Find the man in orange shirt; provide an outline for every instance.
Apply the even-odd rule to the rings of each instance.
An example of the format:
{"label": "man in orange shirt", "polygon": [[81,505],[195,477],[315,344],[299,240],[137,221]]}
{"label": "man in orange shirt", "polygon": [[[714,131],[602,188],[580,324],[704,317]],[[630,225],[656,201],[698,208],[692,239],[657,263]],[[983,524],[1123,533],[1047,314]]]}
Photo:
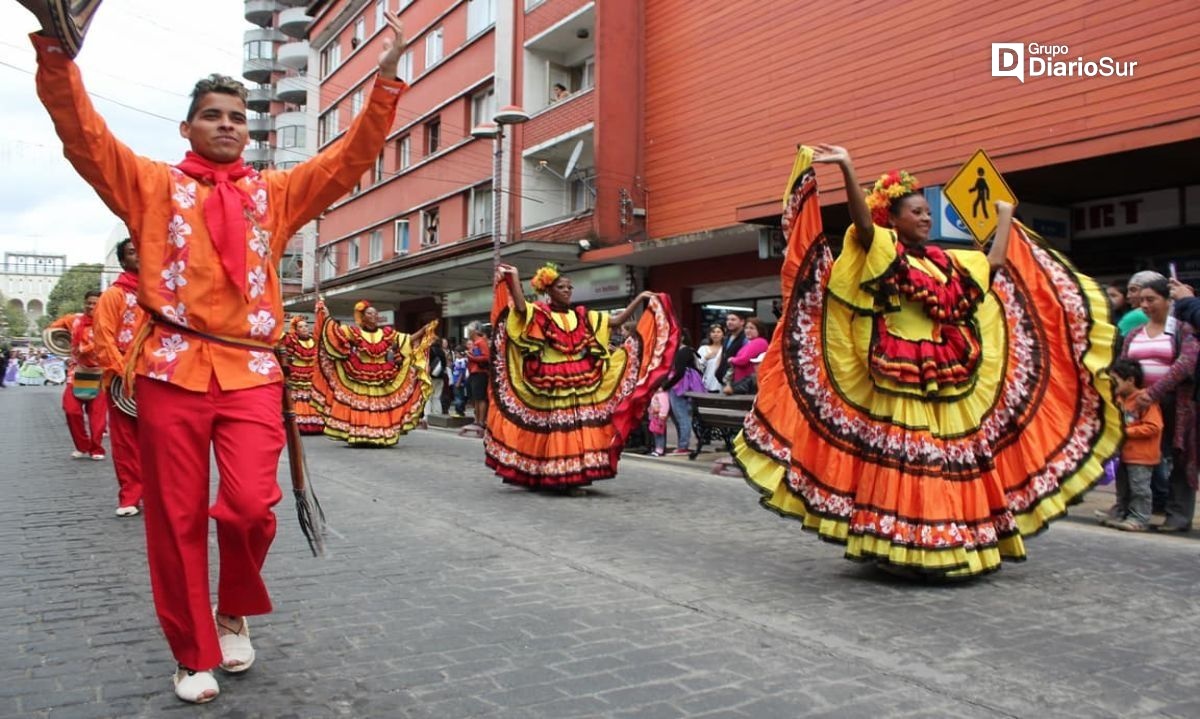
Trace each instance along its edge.
{"label": "man in orange shirt", "polygon": [[468,370],[468,396],[472,402],[474,415],[476,424],[482,427],[486,425],[488,398],[488,380],[490,364],[490,349],[487,336],[479,326],[473,326],[469,334],[469,344],[467,356]]}
{"label": "man in orange shirt", "polygon": [[67,314],[48,325],[48,329],[67,329],[71,335],[71,355],[62,400],[62,404],[67,424],[75,450],[71,453],[74,458],[90,458],[99,461],[105,459],[106,455],[102,440],[106,428],[105,405],[106,400],[103,391],[91,398],[76,392],[75,376],[80,367],[90,371],[100,366],[94,339],[93,317],[100,297],[100,290],[89,290],[85,295],[84,312]]}
{"label": "man in orange shirt", "polygon": [[104,383],[112,457],[119,488],[116,515],[123,517],[136,516],[140,511],[142,484],[138,445],[137,420],[118,408],[111,390],[112,378],[124,375],[127,356],[135,335],[145,320],[145,314],[137,304],[137,285],[138,257],[131,239],[127,238],[118,243],[116,253],[123,272],[101,296],[95,312],[94,326],[97,355],[104,373]]}
{"label": "man in orange shirt", "polygon": [[[376,160],[393,122],[396,104],[406,85],[395,77],[403,47],[399,20],[387,14],[392,33],[381,33],[378,76],[368,102],[341,137],[313,158],[287,171],[255,171],[240,157],[248,141],[245,87],[231,78],[213,75],[197,83],[180,133],[192,147],[183,161],[173,165],[140,157],[113,136],[90,102],[76,65],[53,36],[53,18],[43,4],[28,2],[44,29],[32,37],[38,57],[37,87],[72,165],[131,230],[139,260],[138,300],[150,319],[129,350],[141,425],[155,430],[139,434],[148,558],[156,611],[178,665],[173,679],[177,696],[186,702],[208,702],[220,692],[213,671],[244,672],[255,661],[245,615],[270,613],[272,606],[260,572],[277,527],[272,507],[282,498],[277,481],[278,460],[285,440],[281,418],[282,374],[272,350],[282,333],[282,300],[277,269],[288,241],[297,230],[349,191]],[[216,612],[210,603],[206,538],[209,517],[216,519],[220,564]],[[215,453],[221,478],[215,503],[209,508],[209,448]]]}

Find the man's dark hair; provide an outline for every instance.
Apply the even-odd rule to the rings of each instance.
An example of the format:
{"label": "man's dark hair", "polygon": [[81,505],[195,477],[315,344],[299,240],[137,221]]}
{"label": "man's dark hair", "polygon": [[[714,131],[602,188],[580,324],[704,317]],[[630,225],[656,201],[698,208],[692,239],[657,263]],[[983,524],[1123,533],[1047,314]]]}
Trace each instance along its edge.
{"label": "man's dark hair", "polygon": [[1136,361],[1128,359],[1118,359],[1113,362],[1109,370],[1110,374],[1121,379],[1132,379],[1135,387],[1142,388],[1144,384],[1144,371],[1140,364]]}
{"label": "man's dark hair", "polygon": [[132,244],[132,238],[126,238],[117,243],[115,252],[119,263],[123,265],[123,259],[125,254],[126,248]]}
{"label": "man's dark hair", "polygon": [[99,298],[101,295],[101,291],[97,289],[93,289],[87,291],[84,296],[85,300],[89,298],[94,297]]}
{"label": "man's dark hair", "polygon": [[205,95],[212,93],[219,93],[238,97],[244,104],[247,100],[247,89],[241,82],[231,77],[214,73],[196,83],[191,94],[191,101],[187,114],[187,121],[191,122],[198,110],[200,103]]}

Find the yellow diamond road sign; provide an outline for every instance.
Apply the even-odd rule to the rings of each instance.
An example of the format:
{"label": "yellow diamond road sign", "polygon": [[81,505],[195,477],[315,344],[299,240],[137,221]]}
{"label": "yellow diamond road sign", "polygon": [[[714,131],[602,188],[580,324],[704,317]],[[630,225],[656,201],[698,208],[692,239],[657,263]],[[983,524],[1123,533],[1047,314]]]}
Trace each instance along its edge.
{"label": "yellow diamond road sign", "polygon": [[980,148],[943,188],[944,195],[957,212],[978,244],[984,245],[996,230],[997,223],[995,202],[1001,200],[1017,205],[1017,199],[985,152]]}

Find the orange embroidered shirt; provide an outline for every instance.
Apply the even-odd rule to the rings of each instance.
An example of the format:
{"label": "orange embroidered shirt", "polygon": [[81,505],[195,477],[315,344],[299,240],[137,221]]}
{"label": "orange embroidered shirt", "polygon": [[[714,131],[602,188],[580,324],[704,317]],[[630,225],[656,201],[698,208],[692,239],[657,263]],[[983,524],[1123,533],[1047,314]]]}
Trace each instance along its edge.
{"label": "orange embroidered shirt", "polygon": [[1161,437],[1165,423],[1158,403],[1151,404],[1143,413],[1138,414],[1132,397],[1118,400],[1124,415],[1125,442],[1122,446],[1121,461],[1127,464],[1144,465],[1158,465],[1161,460]]}
{"label": "orange embroidered shirt", "polygon": [[106,289],[101,296],[94,312],[94,330],[96,351],[100,365],[104,369],[106,386],[113,376],[124,374],[126,355],[146,316],[144,311],[137,305],[137,294],[129,291],[120,286],[114,285]]}
{"label": "orange embroidered shirt", "polygon": [[[375,161],[391,127],[398,98],[407,85],[377,77],[369,101],[341,139],[311,159],[289,170],[254,172],[236,183],[252,198],[255,208],[247,211],[247,292],[244,296],[226,276],[205,225],[202,207],[213,187],[189,177],[171,165],[138,156],[113,136],[86,95],[77,65],[65,56],[57,40],[32,34],[38,57],[37,85],[39,97],[49,111],[69,161],[131,231],[140,258],[138,304],[166,320],[154,324],[136,359],[136,374],[166,381],[192,391],[207,391],[214,374],[221,389],[234,390],[282,381],[282,373],[271,349],[283,331],[282,301],[277,269],[288,241],[301,227],[350,190]],[[264,347],[261,351],[214,342],[170,325]]]}
{"label": "orange embroidered shirt", "polygon": [[77,344],[75,340],[75,333],[78,322],[84,317],[84,313],[68,313],[51,322],[46,329],[64,329],[71,333],[71,356],[68,366],[68,382],[73,381],[75,368],[79,366],[90,367],[100,367],[100,360],[98,355],[94,337],[95,325],[85,330],[83,334],[83,341]]}

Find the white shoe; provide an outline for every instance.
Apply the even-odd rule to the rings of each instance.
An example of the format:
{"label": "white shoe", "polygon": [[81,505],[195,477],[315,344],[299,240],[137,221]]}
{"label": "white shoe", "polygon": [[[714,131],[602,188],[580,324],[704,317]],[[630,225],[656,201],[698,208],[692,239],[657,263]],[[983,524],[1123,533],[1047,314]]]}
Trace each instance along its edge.
{"label": "white shoe", "polygon": [[254,663],[256,654],[251,642],[247,619],[243,617],[240,632],[223,635],[218,632],[219,643],[222,651],[222,661],[219,668],[228,673],[241,673],[247,671]]}
{"label": "white shoe", "polygon": [[206,703],[216,698],[219,694],[219,687],[212,670],[194,671],[180,665],[174,675],[173,679],[175,695],[182,701],[198,704]]}
{"label": "white shoe", "polygon": [[141,512],[137,506],[123,506],[117,508],[115,514],[119,517],[130,517],[138,515]]}
{"label": "white shoe", "polygon": [[78,459],[83,458],[88,456],[87,453],[76,450],[72,451],[71,455],[73,459]]}
{"label": "white shoe", "polygon": [[92,460],[99,461],[103,461],[106,457],[106,455],[101,453],[97,453],[95,454],[91,454],[90,457]]}

